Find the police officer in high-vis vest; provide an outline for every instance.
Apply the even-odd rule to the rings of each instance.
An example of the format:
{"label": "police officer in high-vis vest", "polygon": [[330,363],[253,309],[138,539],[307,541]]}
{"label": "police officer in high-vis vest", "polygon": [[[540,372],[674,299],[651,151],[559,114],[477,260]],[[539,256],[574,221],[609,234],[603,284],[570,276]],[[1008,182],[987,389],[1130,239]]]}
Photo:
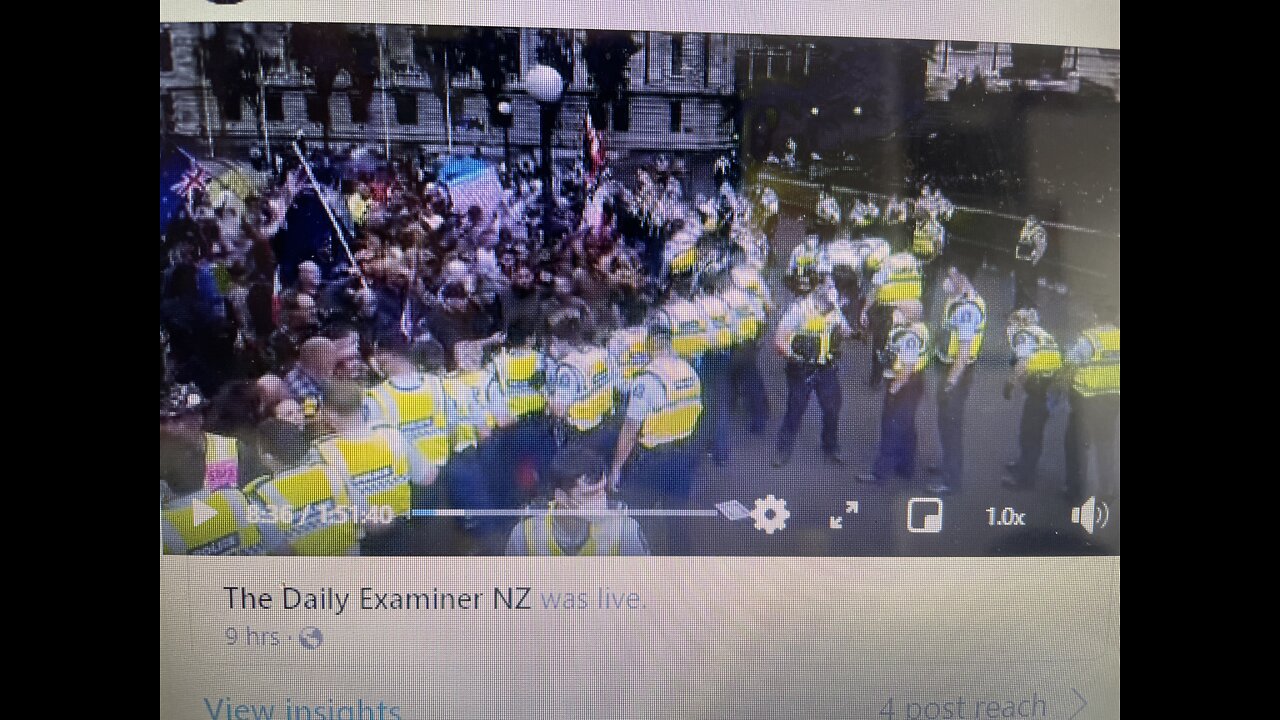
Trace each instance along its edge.
{"label": "police officer in high-vis vest", "polygon": [[730,326],[733,333],[733,345],[730,352],[729,369],[729,389],[731,396],[727,406],[732,407],[739,393],[744,399],[749,417],[749,431],[755,435],[764,431],[769,417],[769,406],[767,392],[759,364],[759,348],[769,310],[767,290],[762,296],[738,284],[737,278],[742,276],[730,271],[731,281],[721,293],[721,297],[730,310]]}
{"label": "police officer in high-vis vest", "polygon": [[[880,253],[870,256],[868,261],[875,264],[864,299],[868,307],[867,315],[873,349],[882,350],[886,347],[889,332],[893,324],[892,320],[894,309],[903,303],[920,302],[923,294],[923,275],[919,261],[909,253],[896,253],[884,258]],[[874,387],[879,385],[885,369],[880,360],[881,353],[872,353],[870,384]]]}
{"label": "police officer in high-vis vest", "polygon": [[[437,480],[437,468],[426,460],[414,445],[406,441],[396,427],[388,425],[372,426],[365,419],[362,389],[353,382],[333,381],[325,389],[325,403],[321,411],[323,420],[330,433],[316,441],[316,452],[344,480],[348,497],[366,530],[361,549],[363,555],[409,554],[408,537],[414,485],[427,486]],[[376,518],[389,518],[391,522],[369,522]]]}
{"label": "police officer in high-vis vest", "polygon": [[879,350],[884,356],[882,363],[886,377],[890,378],[882,408],[879,449],[871,472],[857,477],[862,483],[886,484],[893,474],[907,480],[914,474],[917,439],[915,417],[925,387],[924,372],[929,360],[930,334],[923,320],[923,308],[918,300],[901,302],[893,312],[893,323],[885,346]]}
{"label": "police officer in high-vis vest", "polygon": [[[667,509],[686,509],[702,453],[697,442],[698,423],[703,413],[701,380],[691,364],[674,352],[669,323],[655,316],[648,323],[651,360],[644,370],[631,384],[622,427],[610,465],[611,484],[615,490],[621,487],[647,504],[658,504]],[[687,551],[687,535],[683,524],[677,523],[668,531],[671,552]]]}
{"label": "police officer in high-vis vest", "polygon": [[1024,388],[1025,395],[1019,428],[1019,458],[1006,466],[1009,476],[1002,481],[1003,486],[1015,489],[1030,488],[1035,485],[1036,471],[1042,451],[1044,430],[1050,416],[1049,397],[1055,377],[1062,369],[1062,354],[1054,337],[1040,326],[1038,312],[1031,307],[1014,311],[1007,327],[1007,337],[1012,354],[1010,375],[1004,387],[1004,397],[1011,400],[1015,389],[1019,384]]}
{"label": "police officer in high-vis vest", "polygon": [[540,492],[539,481],[553,455],[553,445],[548,440],[545,387],[548,361],[545,355],[536,345],[537,336],[527,322],[511,324],[507,332],[507,346],[493,354],[490,363],[493,369],[487,394],[490,404],[503,410],[494,414],[497,425],[490,443],[494,445],[492,474],[507,490],[508,501],[526,502]]}
{"label": "police officer in high-vis vest", "polygon": [[1072,501],[1079,502],[1085,494],[1085,481],[1088,473],[1090,448],[1095,449],[1098,469],[1096,496],[1112,500],[1118,493],[1118,467],[1115,455],[1115,441],[1120,411],[1120,334],[1119,311],[1108,301],[1096,301],[1096,319],[1067,350],[1065,357],[1070,385],[1070,413],[1066,438],[1066,492]]}
{"label": "police officer in high-vis vest", "polygon": [[283,539],[271,524],[263,521],[265,511],[236,487],[213,491],[202,489],[172,499],[161,508],[162,542],[165,554],[237,556],[273,554],[280,554],[285,548]]}
{"label": "police officer in high-vis vest", "polygon": [[936,281],[942,262],[940,258],[946,247],[946,230],[934,212],[918,213],[912,238],[911,253],[919,261],[922,273],[923,291],[922,299],[927,317],[931,314],[932,301],[936,288]]}
{"label": "police officer in high-vis vest", "polygon": [[964,411],[973,381],[976,362],[980,353],[986,325],[986,304],[976,291],[968,277],[952,265],[943,283],[943,303],[942,322],[934,344],[940,370],[937,390],[938,426],[943,459],[937,473],[942,477],[928,488],[936,495],[958,490],[963,477],[963,445]]}
{"label": "police officer in high-vis vest", "polygon": [[609,502],[607,493],[608,481],[606,460],[600,455],[582,446],[567,449],[556,458],[548,472],[554,487],[552,501],[515,525],[508,541],[505,554],[511,556],[628,556],[649,555],[649,550],[639,526],[635,520],[625,514],[625,507]]}
{"label": "police officer in high-vis vest", "polygon": [[549,340],[548,344],[547,407],[554,443],[557,450],[573,445],[586,446],[604,454],[612,444],[613,439],[609,423],[615,412],[619,385],[617,373],[606,350],[588,343],[585,338],[583,318],[574,309],[560,309],[548,318]]}
{"label": "police officer in high-vis vest", "polygon": [[781,318],[775,338],[775,347],[786,359],[786,374],[788,390],[787,408],[779,433],[773,467],[781,467],[789,463],[797,433],[812,393],[816,394],[822,411],[822,448],[829,462],[843,466],[838,437],[839,414],[842,406],[842,393],[836,365],[842,340],[852,336],[853,330],[840,308],[838,292],[829,276],[821,287],[809,296],[793,304]]}
{"label": "police officer in high-vis vest", "polygon": [[344,478],[320,457],[306,440],[305,432],[298,426],[272,418],[258,425],[259,454],[269,474],[254,481],[246,488],[246,495],[261,503],[263,520],[274,520],[273,527],[283,536],[287,554],[306,556],[359,556],[363,529],[357,519],[337,510],[352,504]]}
{"label": "police officer in high-vis vest", "polygon": [[211,491],[243,487],[251,479],[249,451],[235,439],[203,431],[203,412],[207,402],[195,384],[172,385],[160,395],[160,473],[162,501],[203,489]]}
{"label": "police officer in high-vis vest", "polygon": [[[491,439],[501,417],[507,413],[506,407],[492,400],[489,392],[493,385],[494,370],[492,365],[483,364],[483,353],[456,353],[457,369],[442,376],[442,383],[449,398],[451,457],[444,471],[452,507],[468,510],[489,510],[512,507],[515,500],[508,497],[510,485],[494,473],[494,469],[500,462]],[[463,516],[461,523],[474,551],[484,553],[493,552],[507,530],[501,518],[474,514]],[[508,427],[510,421],[503,417],[501,424]]]}

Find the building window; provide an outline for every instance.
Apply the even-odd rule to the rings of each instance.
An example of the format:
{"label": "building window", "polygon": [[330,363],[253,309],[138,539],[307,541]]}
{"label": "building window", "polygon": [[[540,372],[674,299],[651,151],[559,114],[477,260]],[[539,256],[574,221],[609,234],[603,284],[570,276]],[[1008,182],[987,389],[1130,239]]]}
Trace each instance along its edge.
{"label": "building window", "polygon": [[683,35],[674,34],[671,40],[671,75],[677,75],[681,74],[683,67],[684,41]]}
{"label": "building window", "polygon": [[466,124],[465,102],[464,97],[456,93],[452,93],[449,97],[449,111],[451,123],[455,127],[461,127]]}
{"label": "building window", "polygon": [[270,122],[281,122],[285,120],[284,111],[283,94],[278,92],[268,92],[266,95],[266,119]]}
{"label": "building window", "polygon": [[221,103],[224,120],[230,122],[239,122],[243,118],[241,98],[237,97],[227,98]]}
{"label": "building window", "polygon": [[596,99],[589,100],[588,108],[594,128],[601,131],[609,129],[609,104],[602,100]]}
{"label": "building window", "polygon": [[306,97],[306,114],[308,121],[318,123],[327,124],[329,117],[329,109],[327,97],[322,97],[317,94],[308,94]]}
{"label": "building window", "polygon": [[172,48],[172,40],[171,33],[167,30],[160,31],[160,69],[162,73],[174,70]]}
{"label": "building window", "polygon": [[979,47],[979,42],[961,41],[951,41],[950,46],[953,51],[958,52],[976,52]]}
{"label": "building window", "polygon": [[682,103],[679,101],[674,101],[670,103],[670,123],[669,130],[673,133],[677,133],[682,131]]}
{"label": "building window", "polygon": [[368,104],[361,101],[359,96],[354,94],[349,96],[349,100],[351,111],[351,122],[358,124],[364,124],[369,122],[369,111]]}
{"label": "building window", "polygon": [[616,132],[628,132],[630,123],[630,103],[628,98],[621,98],[613,103],[613,127]]}
{"label": "building window", "polygon": [[418,121],[417,95],[412,93],[402,92],[393,94],[395,107],[396,120],[399,125],[416,125]]}

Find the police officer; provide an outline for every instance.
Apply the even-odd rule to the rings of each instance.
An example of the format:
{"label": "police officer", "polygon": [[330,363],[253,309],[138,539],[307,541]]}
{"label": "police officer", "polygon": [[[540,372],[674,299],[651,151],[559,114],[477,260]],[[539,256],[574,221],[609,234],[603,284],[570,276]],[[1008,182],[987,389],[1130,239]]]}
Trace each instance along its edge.
{"label": "police officer", "polygon": [[[163,550],[167,554],[237,556],[270,554],[280,552],[284,541],[271,525],[262,522],[265,509],[253,502],[238,487],[213,490],[199,488],[177,497],[162,505],[161,522]],[[213,518],[202,518],[196,523],[197,501],[215,512]]]}
{"label": "police officer", "polygon": [[728,388],[730,395],[727,407],[734,407],[737,397],[740,392],[745,400],[750,421],[749,430],[753,435],[763,432],[768,421],[769,411],[767,392],[759,366],[759,340],[762,335],[769,308],[767,292],[762,296],[738,284],[737,277],[730,271],[730,282],[720,294],[730,313],[730,328],[733,335],[733,342],[729,358]]}
{"label": "police officer", "polygon": [[1047,249],[1047,232],[1044,226],[1035,215],[1029,215],[1020,232],[1015,254],[1015,308],[1035,307],[1039,271],[1038,266]]}
{"label": "police officer", "polygon": [[[701,380],[691,364],[674,351],[669,323],[663,318],[653,317],[648,324],[650,361],[645,369],[631,384],[622,427],[613,454],[609,473],[614,490],[622,487],[668,509],[682,509],[687,507],[701,454],[695,436],[703,409]],[[677,552],[687,549],[687,536],[684,525],[677,523],[669,534],[672,550]]]}
{"label": "police officer", "polygon": [[1068,349],[1065,358],[1070,379],[1070,413],[1066,438],[1066,492],[1072,501],[1078,502],[1084,494],[1090,448],[1095,448],[1098,467],[1097,496],[1112,500],[1119,491],[1115,453],[1115,437],[1120,411],[1120,339],[1119,312],[1108,303],[1096,303],[1098,307],[1093,322]]}
{"label": "police officer", "polygon": [[1012,399],[1014,388],[1020,383],[1026,393],[1019,428],[1019,456],[1016,462],[1005,464],[1010,476],[1001,480],[1004,486],[1014,489],[1033,488],[1043,444],[1043,433],[1050,415],[1049,400],[1053,379],[1062,367],[1061,351],[1054,337],[1040,326],[1037,310],[1030,308],[1015,310],[1010,319],[1007,336],[1012,353],[1011,374],[1004,387],[1004,398]]}
{"label": "police officer", "polygon": [[[866,315],[872,338],[872,347],[882,351],[887,345],[889,332],[892,326],[893,310],[902,303],[920,302],[923,292],[923,277],[919,261],[909,253],[896,253],[884,257],[884,249],[879,249],[868,256],[869,267],[873,268],[864,301],[868,308]],[[880,353],[872,353],[870,386],[877,387],[885,375]]]}
{"label": "police officer", "polygon": [[340,517],[335,509],[348,507],[351,502],[344,479],[311,448],[301,427],[280,420],[268,419],[258,426],[260,457],[270,473],[246,487],[246,494],[263,505],[262,520],[274,519],[273,526],[283,537],[287,554],[307,556],[359,556],[362,527],[345,510]]}
{"label": "police officer", "polygon": [[928,488],[936,494],[943,494],[959,488],[963,475],[963,444],[964,410],[973,381],[974,367],[980,352],[986,324],[986,305],[968,278],[952,265],[943,284],[943,318],[935,349],[942,370],[937,388],[938,426],[942,451],[941,480]]}
{"label": "police officer", "polygon": [[[509,489],[492,471],[496,461],[494,447],[489,441],[505,409],[490,402],[488,391],[493,381],[493,367],[482,364],[482,355],[472,353],[454,354],[460,364],[457,370],[442,376],[442,384],[449,401],[450,459],[444,470],[450,499],[454,507],[466,510],[488,510],[506,507],[511,503],[504,493]],[[470,551],[483,553],[495,552],[507,528],[500,518],[472,515],[463,516],[462,528],[474,544]]]}
{"label": "police officer", "polygon": [[493,374],[488,392],[490,404],[506,410],[495,414],[497,428],[493,437],[495,465],[491,473],[505,485],[521,493],[525,499],[538,492],[539,477],[546,471],[552,452],[545,418],[546,402],[545,388],[547,365],[546,355],[536,346],[536,337],[527,323],[521,322],[512,325],[507,334],[508,346],[496,353],[492,359]]}
{"label": "police officer", "polygon": [[936,215],[933,211],[918,215],[912,238],[911,254],[915,256],[919,262],[922,270],[922,279],[924,292],[922,299],[927,317],[931,313],[932,298],[936,290],[936,280],[941,262],[940,257],[946,248],[946,231]]}
{"label": "police officer", "polygon": [[587,448],[577,447],[568,450],[557,457],[549,470],[555,493],[545,512],[532,514],[516,525],[507,544],[506,556],[628,556],[649,555],[649,550],[637,522],[624,514],[625,508],[608,500],[607,492],[608,480],[607,465],[603,457]]}
{"label": "police officer", "polygon": [[547,410],[551,419],[551,428],[557,452],[567,446],[585,446],[603,453],[611,446],[610,428],[606,425],[616,409],[618,383],[617,374],[605,349],[587,343],[584,333],[582,316],[575,310],[565,309],[554,312],[548,319],[549,341],[548,345]]}
{"label": "police officer", "polygon": [[930,335],[922,320],[923,306],[917,301],[904,301],[893,312],[893,324],[885,346],[880,351],[887,356],[882,360],[886,376],[891,378],[883,403],[879,450],[871,471],[857,477],[862,482],[881,484],[887,483],[892,473],[901,478],[910,478],[914,472],[917,440],[915,418],[919,403],[924,391],[924,371],[928,364]]}
{"label": "police officer", "polygon": [[437,470],[392,426],[372,426],[365,419],[362,389],[354,382],[334,381],[324,389],[326,401],[321,416],[331,433],[316,442],[316,452],[345,481],[347,493],[361,522],[374,518],[389,518],[391,522],[366,524],[367,535],[362,542],[362,555],[406,554],[410,512],[412,508],[412,485],[429,486],[437,477]]}
{"label": "police officer", "polygon": [[249,451],[233,438],[204,432],[203,408],[208,404],[195,384],[172,385],[160,395],[160,475],[162,500],[191,493],[201,488],[211,491],[241,487],[251,479]]}
{"label": "police officer", "polygon": [[836,365],[840,352],[841,339],[852,336],[853,331],[840,309],[838,292],[828,276],[819,289],[790,307],[780,320],[774,347],[787,359],[786,370],[789,403],[781,425],[773,467],[782,467],[790,461],[795,438],[812,393],[816,393],[822,412],[822,448],[828,460],[837,465],[845,464],[839,453],[838,426],[842,397]]}

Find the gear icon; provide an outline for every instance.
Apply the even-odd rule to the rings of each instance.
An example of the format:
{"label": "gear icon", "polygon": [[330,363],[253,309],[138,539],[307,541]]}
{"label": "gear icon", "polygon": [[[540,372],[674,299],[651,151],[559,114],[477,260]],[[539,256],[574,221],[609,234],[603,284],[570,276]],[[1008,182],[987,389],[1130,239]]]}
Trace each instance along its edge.
{"label": "gear icon", "polygon": [[776,498],[773,494],[769,494],[763,499],[756,498],[754,509],[749,513],[755,522],[755,529],[762,530],[771,535],[776,531],[785,529],[791,513],[787,510],[785,499]]}

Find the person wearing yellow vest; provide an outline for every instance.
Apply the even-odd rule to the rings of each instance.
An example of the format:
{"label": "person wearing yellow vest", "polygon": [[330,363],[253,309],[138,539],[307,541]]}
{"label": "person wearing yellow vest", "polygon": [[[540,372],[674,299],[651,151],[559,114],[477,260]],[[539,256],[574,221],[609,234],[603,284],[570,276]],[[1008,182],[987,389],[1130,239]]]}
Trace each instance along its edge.
{"label": "person wearing yellow vest", "polygon": [[528,322],[524,320],[510,324],[507,333],[508,346],[494,354],[490,361],[493,371],[487,393],[490,404],[506,410],[494,414],[498,425],[490,442],[493,446],[491,475],[499,484],[498,490],[504,506],[520,506],[541,491],[540,477],[546,470],[553,450],[546,421],[546,378],[548,362],[545,355],[535,344],[536,338]]}
{"label": "person wearing yellow vest", "polygon": [[[871,275],[866,294],[867,315],[873,349],[882,349],[886,347],[894,309],[902,303],[919,302],[923,294],[923,275],[919,261],[909,253],[896,253],[879,260],[880,255],[874,256],[878,262],[875,270]],[[884,376],[884,367],[880,361],[880,353],[872,353],[870,386],[877,387]]]}
{"label": "person wearing yellow vest", "polygon": [[734,341],[729,360],[729,372],[730,408],[736,404],[738,394],[742,393],[750,420],[749,431],[753,434],[763,433],[768,421],[770,412],[766,388],[759,366],[759,347],[768,313],[767,300],[738,285],[735,276],[730,273],[734,281],[723,290],[721,297],[729,308]]}
{"label": "person wearing yellow vest", "polygon": [[607,467],[604,458],[589,449],[579,447],[570,449],[556,458],[549,473],[554,484],[553,499],[542,512],[534,513],[517,523],[508,540],[505,554],[509,556],[640,556],[649,554],[649,549],[637,522],[624,514],[625,508],[610,505],[607,494]]}
{"label": "person wearing yellow vest", "polygon": [[923,308],[918,300],[901,302],[893,312],[893,323],[886,344],[880,351],[886,356],[882,361],[886,377],[891,378],[883,401],[878,454],[870,472],[857,476],[860,482],[882,485],[887,483],[892,474],[904,479],[910,479],[915,469],[917,438],[915,418],[925,387],[924,372],[929,360],[930,333],[923,321]]}
{"label": "person wearing yellow vest", "polygon": [[575,309],[556,311],[548,320],[550,338],[548,343],[547,406],[556,447],[561,449],[569,445],[584,445],[604,453],[611,442],[608,424],[616,409],[618,384],[617,373],[605,349],[588,344],[585,339],[583,318]]}
{"label": "person wearing yellow vest", "polygon": [[171,385],[160,397],[160,474],[162,497],[170,498],[191,493],[202,488],[211,491],[241,487],[250,480],[248,451],[235,439],[204,431],[203,411],[207,403],[199,388],[193,384]]}
{"label": "person wearing yellow vest", "polygon": [[[424,373],[412,356],[431,353],[428,345],[434,341],[421,342],[412,347],[399,332],[388,335],[379,342],[375,357],[380,370],[386,379],[368,392],[369,424],[396,427],[406,441],[410,442],[433,467],[444,468],[450,456],[449,399],[439,375]],[[443,365],[443,349],[435,342],[440,361],[437,366]]]}
{"label": "person wearing yellow vest", "polygon": [[941,258],[946,248],[946,230],[935,213],[931,212],[918,217],[913,231],[911,253],[919,261],[922,278],[922,294],[921,299],[925,307],[926,316],[931,315],[932,301],[937,285],[937,277],[942,263]]}
{"label": "person wearing yellow vest", "polygon": [[324,389],[325,403],[321,411],[323,421],[331,434],[316,440],[315,447],[320,456],[344,481],[350,502],[363,519],[374,513],[394,516],[392,523],[365,524],[366,536],[362,542],[361,553],[367,555],[409,554],[409,518],[412,507],[413,486],[427,487],[436,480],[439,471],[392,426],[372,426],[365,420],[362,388],[353,382],[332,381]]}
{"label": "person wearing yellow vest", "polygon": [[[245,493],[266,508],[275,508],[273,528],[283,536],[285,553],[303,556],[358,556],[363,529],[356,519],[336,509],[352,504],[344,479],[311,448],[301,428],[278,419],[267,419],[258,426],[259,454],[269,474],[249,484]],[[288,516],[282,509],[288,507]]]}
{"label": "person wearing yellow vest", "polygon": [[[653,316],[648,324],[651,361],[631,385],[623,423],[609,469],[610,484],[615,491],[624,486],[637,497],[647,497],[646,504],[658,504],[667,509],[686,509],[691,495],[693,482],[702,454],[697,436],[699,421],[703,414],[703,394],[701,381],[693,366],[673,350],[669,324]],[[684,525],[677,523],[668,531],[669,551],[678,554],[687,550],[687,534]]]}
{"label": "person wearing yellow vest", "polygon": [[1013,489],[1031,488],[1035,485],[1036,470],[1042,451],[1044,430],[1050,415],[1049,398],[1054,378],[1062,368],[1061,350],[1053,336],[1040,326],[1038,312],[1032,308],[1015,310],[1009,321],[1007,337],[1012,352],[1011,373],[1004,387],[1004,397],[1011,400],[1016,386],[1021,385],[1026,393],[1019,426],[1019,458],[1005,466],[1010,476],[1001,480],[1004,486]]}
{"label": "person wearing yellow vest", "polygon": [[[209,556],[236,556],[278,554],[285,549],[283,538],[272,525],[262,523],[263,509],[236,487],[213,491],[200,489],[172,500],[161,507],[162,544],[165,554]],[[197,523],[195,502],[198,501],[214,511],[214,515]]]}
{"label": "person wearing yellow vest", "polygon": [[1116,437],[1120,412],[1120,332],[1119,311],[1109,302],[1099,301],[1094,321],[1067,350],[1065,357],[1070,385],[1070,412],[1066,437],[1066,493],[1074,503],[1083,500],[1089,465],[1089,450],[1094,448],[1097,462],[1096,496],[1110,500],[1118,494],[1118,467],[1116,455]]}
{"label": "person wearing yellow vest", "polygon": [[967,276],[952,265],[943,283],[943,318],[934,347],[941,371],[937,389],[937,419],[942,455],[941,465],[937,469],[940,479],[929,487],[931,493],[942,494],[959,489],[963,476],[963,445],[964,411],[975,374],[974,366],[980,353],[986,324],[986,305]]}
{"label": "person wearing yellow vest", "polygon": [[787,409],[780,428],[773,467],[781,467],[789,463],[797,433],[812,394],[816,394],[822,413],[822,448],[828,461],[843,466],[838,436],[842,394],[837,367],[841,341],[852,336],[853,332],[839,305],[839,295],[831,278],[827,277],[822,286],[805,298],[793,304],[781,318],[775,338],[775,348],[786,360],[788,395]]}

